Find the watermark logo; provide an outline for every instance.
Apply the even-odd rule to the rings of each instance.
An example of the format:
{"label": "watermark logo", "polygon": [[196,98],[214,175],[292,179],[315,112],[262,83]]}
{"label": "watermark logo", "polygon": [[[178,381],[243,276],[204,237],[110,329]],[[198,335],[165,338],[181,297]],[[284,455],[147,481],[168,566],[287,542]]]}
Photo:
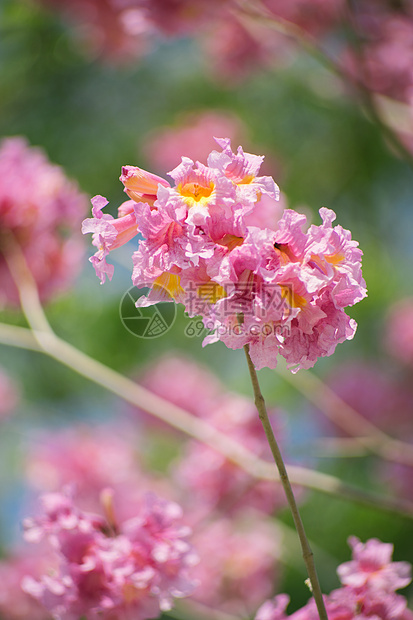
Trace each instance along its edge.
{"label": "watermark logo", "polygon": [[[219,338],[230,337],[246,337],[263,339],[274,335],[279,341],[287,338],[291,332],[291,320],[297,314],[300,298],[294,294],[293,283],[276,284],[255,282],[239,282],[236,287],[230,282],[224,287],[213,283],[189,283],[185,291],[186,295],[180,300],[184,305],[187,316],[192,317],[184,329],[184,335],[189,338],[202,337],[215,333]],[[157,289],[160,301],[153,305],[145,307],[136,307],[136,301],[150,292],[150,288],[130,287],[121,298],[119,312],[122,323],[127,330],[136,337],[144,339],[152,339],[160,337],[167,333],[175,322],[177,311],[177,305],[167,290],[158,284]],[[218,320],[212,320],[214,305],[220,303]],[[236,319],[241,315],[245,318],[245,323]]]}
{"label": "watermark logo", "polygon": [[[139,338],[146,339],[153,339],[164,335],[172,326],[176,317],[176,304],[172,302],[161,302],[151,306],[145,307],[136,307],[137,300],[149,291],[146,289],[139,289],[136,287],[131,287],[123,296],[120,303],[119,312],[121,321],[123,325],[130,333]],[[164,290],[165,298],[169,297],[168,293]]]}

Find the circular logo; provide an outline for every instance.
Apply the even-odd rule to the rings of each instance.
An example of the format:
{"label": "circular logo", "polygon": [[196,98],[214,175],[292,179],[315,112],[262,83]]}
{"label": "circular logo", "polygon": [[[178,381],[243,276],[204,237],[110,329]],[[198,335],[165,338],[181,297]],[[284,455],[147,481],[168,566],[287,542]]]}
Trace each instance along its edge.
{"label": "circular logo", "polygon": [[163,291],[165,299],[171,299],[171,302],[160,302],[155,305],[144,307],[136,307],[137,300],[150,290],[148,289],[139,289],[135,287],[131,287],[123,296],[120,303],[119,312],[122,323],[129,332],[138,338],[149,339],[157,338],[163,335],[170,329],[174,322],[176,317],[176,305],[166,290]]}

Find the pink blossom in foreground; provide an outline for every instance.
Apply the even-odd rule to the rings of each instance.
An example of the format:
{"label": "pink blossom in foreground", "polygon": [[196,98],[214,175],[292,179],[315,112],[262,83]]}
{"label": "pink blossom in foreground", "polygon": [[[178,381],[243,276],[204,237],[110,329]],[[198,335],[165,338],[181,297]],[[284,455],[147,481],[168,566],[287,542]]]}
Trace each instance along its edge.
{"label": "pink blossom in foreground", "polygon": [[48,541],[57,554],[59,565],[37,580],[28,574],[22,581],[23,590],[37,599],[55,616],[74,620],[84,615],[90,620],[101,618],[111,620],[121,617],[127,620],[136,620],[156,617],[171,608],[173,598],[186,596],[191,593],[194,585],[192,574],[197,559],[187,540],[190,531],[188,527],[182,525],[182,510],[177,504],[163,500],[149,494],[142,498],[140,509],[133,517],[122,522],[118,522],[111,492],[107,490],[101,497],[105,510],[105,517],[86,513],[76,508],[70,496],[57,493],[44,495],[42,499],[44,514],[38,518],[25,520],[25,537],[30,542]]}
{"label": "pink blossom in foreground", "polygon": [[[293,370],[312,367],[319,357],[331,355],[337,344],[353,337],[356,329],[355,323],[343,310],[366,297],[366,287],[361,271],[361,251],[348,230],[333,225],[335,213],[326,208],[320,209],[321,225],[313,225],[304,233],[306,217],[288,209],[271,229],[247,225],[246,218],[259,208],[263,196],[276,201],[280,193],[273,178],[259,175],[263,157],[244,152],[241,146],[233,153],[229,139],[216,139],[222,151],[211,151],[206,165],[184,157],[179,165],[169,173],[173,181],[171,185],[164,181],[158,183],[156,200],[146,198],[148,185],[155,190],[154,175],[129,166],[128,175],[120,177],[130,198],[129,175],[134,175],[136,227],[144,238],[134,255],[132,281],[137,288],[150,287],[150,294],[139,299],[137,305],[143,307],[162,301],[182,302],[189,316],[201,315],[210,334],[203,344],[220,340],[230,348],[239,349],[248,343],[252,360],[257,368],[276,366],[278,353],[282,355]],[[92,260],[103,282],[108,269],[100,263],[121,238],[113,232],[112,219],[107,230],[100,211],[84,224],[84,232],[94,232],[93,242],[99,248]],[[98,197],[99,209],[105,199]]]}
{"label": "pink blossom in foreground", "polygon": [[406,562],[392,562],[393,544],[382,543],[376,539],[370,539],[364,545],[357,537],[351,536],[349,541],[353,554],[353,560],[340,565],[337,570],[339,578],[343,585],[351,586],[352,588],[357,589],[366,586],[385,591],[394,591],[407,586],[411,581],[411,566]]}
{"label": "pink blossom in foreground", "polygon": [[246,522],[221,519],[194,531],[194,544],[200,556],[200,561],[193,571],[199,584],[191,598],[209,607],[243,617],[248,616],[255,610],[262,600],[273,592],[277,579],[277,560],[280,549],[279,535],[275,526],[263,520],[255,513],[247,515]]}
{"label": "pink blossom in foreground", "polygon": [[[328,596],[324,596],[324,602],[329,620],[351,620],[369,618],[376,620],[413,620],[413,612],[407,609],[407,600],[402,596],[394,593],[372,592],[366,592],[361,596],[347,588],[342,588],[331,592]],[[290,615],[286,615],[285,608],[288,602],[284,595],[278,595],[272,600],[265,603],[258,611],[255,620],[285,620],[289,619],[298,620],[317,620],[319,615],[313,598],[303,607]]]}
{"label": "pink blossom in foreground", "polygon": [[407,298],[396,303],[390,308],[385,327],[385,344],[387,351],[397,359],[408,366],[413,367],[413,298]]}
{"label": "pink blossom in foreground", "polygon": [[283,620],[287,617],[285,611],[288,605],[290,598],[287,594],[279,594],[274,599],[266,601],[258,610],[254,620]]}
{"label": "pink blossom in foreground", "polygon": [[[381,542],[376,539],[370,539],[364,544],[355,537],[350,537],[349,543],[353,551],[353,560],[339,566],[337,572],[342,583],[342,587],[323,597],[329,620],[353,620],[357,618],[371,618],[375,620],[413,620],[413,612],[407,609],[407,602],[404,597],[395,593],[396,589],[403,588],[411,582],[411,565],[405,562],[391,562],[393,545]],[[304,607],[289,615],[285,612],[290,598],[285,595],[278,595],[273,599],[265,602],[258,611],[255,620],[285,620],[289,618],[296,620],[316,620],[319,616],[313,598]]]}
{"label": "pink blossom in foreground", "polygon": [[26,480],[34,490],[44,492],[56,492],[63,488],[69,488],[76,496],[76,506],[83,511],[92,512],[101,512],[101,496],[107,488],[111,488],[116,498],[116,516],[119,521],[130,520],[141,508],[143,492],[151,492],[172,501],[177,497],[167,479],[145,469],[143,461],[142,450],[143,446],[151,443],[147,437],[126,425],[118,424],[116,428],[112,425],[80,426],[39,433],[32,437],[26,450],[25,465]]}
{"label": "pink blossom in foreground", "polygon": [[93,244],[99,249],[90,260],[103,284],[107,275],[110,280],[113,278],[114,267],[106,262],[106,257],[112,249],[113,250],[127,242],[137,234],[137,227],[133,201],[128,201],[124,203],[119,208],[121,215],[116,219],[108,214],[102,214],[102,209],[108,204],[107,200],[100,196],[96,196],[92,200],[93,207],[92,212],[93,217],[84,221],[82,227],[82,233],[93,233]]}
{"label": "pink blossom in foreground", "polygon": [[54,560],[52,555],[46,549],[42,549],[41,553],[29,553],[25,550],[15,554],[11,557],[0,560],[0,615],[2,619],[7,620],[51,620],[51,615],[37,599],[22,590],[21,585],[22,579],[28,574],[32,575],[37,578],[51,566]]}
{"label": "pink blossom in foreground", "polygon": [[[77,236],[81,220],[87,209],[86,196],[80,193],[75,183],[67,179],[62,169],[58,166],[51,164],[41,150],[29,146],[23,137],[5,138],[0,146],[0,223],[2,248],[6,249],[11,240],[19,244],[36,282],[43,300],[47,300],[53,294],[69,285],[78,271],[83,254],[83,244]],[[0,304],[16,303],[18,299],[17,290],[12,279],[5,258],[0,257]]]}

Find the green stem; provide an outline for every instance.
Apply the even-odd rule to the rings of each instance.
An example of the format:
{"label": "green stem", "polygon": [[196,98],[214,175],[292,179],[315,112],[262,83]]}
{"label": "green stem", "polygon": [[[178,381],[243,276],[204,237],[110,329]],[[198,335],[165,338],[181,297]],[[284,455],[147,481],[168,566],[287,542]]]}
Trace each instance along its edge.
{"label": "green stem", "polygon": [[266,408],[265,401],[260,388],[256,371],[249,353],[249,346],[247,343],[244,347],[253,388],[256,407],[266,435],[273,457],[277,467],[284,490],[293,518],[294,522],[300,541],[304,562],[306,566],[310,581],[312,594],[315,600],[320,620],[328,620],[314,561],[314,557],[306,535],[304,527],[289,479],[287,472],[280,450],[273,432]]}

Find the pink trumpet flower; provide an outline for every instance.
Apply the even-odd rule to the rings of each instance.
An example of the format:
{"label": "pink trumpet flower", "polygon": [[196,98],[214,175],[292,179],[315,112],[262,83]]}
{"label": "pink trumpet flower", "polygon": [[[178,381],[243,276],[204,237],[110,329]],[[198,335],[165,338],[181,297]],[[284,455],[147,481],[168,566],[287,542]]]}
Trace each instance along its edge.
{"label": "pink trumpet flower", "polygon": [[133,284],[138,288],[149,287],[150,293],[138,300],[137,305],[143,307],[162,301],[182,302],[189,316],[201,315],[206,328],[211,331],[203,343],[208,344],[220,340],[230,348],[239,349],[248,343],[251,357],[257,368],[276,366],[278,354],[284,356],[292,371],[313,366],[319,357],[331,355],[337,344],[353,337],[357,325],[343,310],[363,299],[367,293],[361,270],[361,251],[348,230],[333,225],[336,215],[327,208],[320,209],[321,225],[312,225],[304,233],[305,217],[288,208],[270,227],[260,228],[249,225],[247,218],[261,208],[261,198],[279,200],[279,190],[272,177],[259,175],[263,157],[247,153],[240,146],[234,154],[229,139],[215,139],[222,150],[210,152],[206,165],[183,156],[179,165],[169,173],[173,180],[172,185],[139,168],[125,167],[121,179],[125,185],[125,190],[134,202],[132,220],[131,228],[122,229],[124,225],[99,211],[107,202],[100,196],[94,198],[94,219],[85,221],[84,232],[93,232],[93,243],[99,250],[91,260],[103,283],[106,274],[112,277],[114,266],[105,264],[107,253],[139,230],[143,238],[133,256]]}

